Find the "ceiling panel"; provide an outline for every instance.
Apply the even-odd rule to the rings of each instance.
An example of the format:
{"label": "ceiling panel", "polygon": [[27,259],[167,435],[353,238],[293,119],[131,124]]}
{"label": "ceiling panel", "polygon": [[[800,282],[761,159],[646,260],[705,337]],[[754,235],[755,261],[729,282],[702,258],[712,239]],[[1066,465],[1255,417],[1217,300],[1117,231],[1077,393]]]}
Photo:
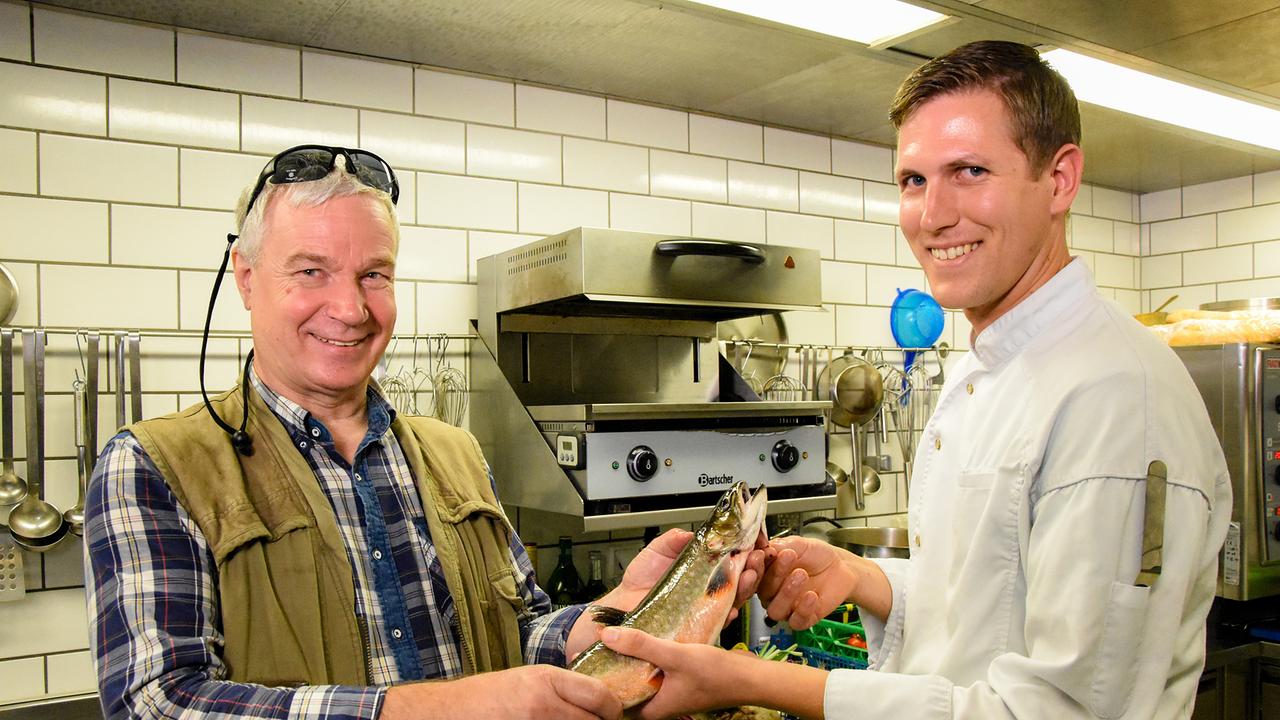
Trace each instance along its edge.
{"label": "ceiling panel", "polygon": [[[1117,50],[1231,86],[1280,97],[1280,7],[1276,0],[981,0],[912,0],[948,11],[956,20],[882,50],[695,6],[684,0],[382,0],[374,3],[343,0],[49,0],[54,4],[164,24],[436,66],[704,112],[889,145],[895,140],[885,112],[899,81],[921,60],[975,39],[1002,39]],[[1087,181],[1120,189],[1150,191],[1280,167],[1280,152],[1246,147],[1094,107],[1085,107]]]}
{"label": "ceiling panel", "polygon": [[219,0],[215,2],[204,0],[57,0],[47,4],[89,11],[131,19],[291,44],[308,45],[313,35],[348,0]]}
{"label": "ceiling panel", "polygon": [[1276,87],[1280,82],[1280,7],[1265,12],[1141,49],[1136,54],[1156,62],[1248,89],[1279,97]]}
{"label": "ceiling panel", "polygon": [[1273,0],[984,0],[974,4],[983,9],[1113,49],[1130,52],[1249,17],[1276,8]]}
{"label": "ceiling panel", "polygon": [[1260,153],[1249,146],[1217,138],[1211,138],[1150,120],[1137,119],[1119,112],[1094,105],[1082,104],[1082,143],[1086,159],[1086,180],[1091,183],[1128,191],[1145,192],[1242,176],[1253,173],[1280,169],[1280,153]]}
{"label": "ceiling panel", "polygon": [[978,18],[967,18],[961,21],[951,23],[900,43],[896,43],[892,48],[925,58],[936,57],[964,44],[979,40],[1004,40],[1034,45],[1042,40],[1034,33]]}

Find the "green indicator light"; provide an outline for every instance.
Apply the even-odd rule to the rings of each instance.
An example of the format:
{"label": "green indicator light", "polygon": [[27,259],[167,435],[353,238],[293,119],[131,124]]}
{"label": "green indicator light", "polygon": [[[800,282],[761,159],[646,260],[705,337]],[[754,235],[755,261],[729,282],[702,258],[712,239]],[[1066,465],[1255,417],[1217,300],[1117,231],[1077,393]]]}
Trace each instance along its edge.
{"label": "green indicator light", "polygon": [[765,454],[761,453],[758,457],[759,461],[763,462],[766,458]]}
{"label": "green indicator light", "polygon": [[615,461],[612,464],[612,469],[617,470],[618,470],[620,466],[619,462]]}

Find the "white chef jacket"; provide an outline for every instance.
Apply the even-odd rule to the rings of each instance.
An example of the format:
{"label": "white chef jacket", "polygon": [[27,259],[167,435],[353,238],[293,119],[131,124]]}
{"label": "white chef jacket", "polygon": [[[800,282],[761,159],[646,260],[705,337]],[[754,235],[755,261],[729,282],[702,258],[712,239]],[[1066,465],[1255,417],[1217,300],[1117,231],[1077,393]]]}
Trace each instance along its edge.
{"label": "white chef jacket", "polygon": [[[950,373],[918,447],[909,508],[910,560],[878,560],[893,589],[893,606],[885,624],[864,616],[873,671],[838,670],[829,677],[824,697],[826,718],[1187,718],[1204,663],[1205,620],[1215,592],[1217,564],[1231,509],[1228,472],[1201,397],[1175,353],[1096,290],[1089,269],[1077,258],[1029,297],[980,333],[972,350]],[[1135,584],[1141,561],[1147,469],[1157,459],[1168,467],[1162,573],[1150,587]]]}

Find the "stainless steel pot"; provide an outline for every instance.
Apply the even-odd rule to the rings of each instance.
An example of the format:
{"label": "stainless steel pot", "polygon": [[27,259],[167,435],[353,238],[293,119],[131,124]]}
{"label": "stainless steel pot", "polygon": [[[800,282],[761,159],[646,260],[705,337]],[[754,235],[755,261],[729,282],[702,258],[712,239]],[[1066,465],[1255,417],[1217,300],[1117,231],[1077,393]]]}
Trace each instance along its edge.
{"label": "stainless steel pot", "polygon": [[851,528],[834,528],[827,532],[827,541],[831,544],[867,558],[909,558],[908,534],[906,529],[895,527],[853,527]]}

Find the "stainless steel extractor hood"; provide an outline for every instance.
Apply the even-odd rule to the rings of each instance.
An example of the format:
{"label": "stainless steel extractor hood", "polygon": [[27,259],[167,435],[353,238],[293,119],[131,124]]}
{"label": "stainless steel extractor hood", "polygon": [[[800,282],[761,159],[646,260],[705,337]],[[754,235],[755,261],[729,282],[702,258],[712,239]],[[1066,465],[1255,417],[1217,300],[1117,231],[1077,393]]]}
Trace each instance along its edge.
{"label": "stainless steel extractor hood", "polygon": [[473,407],[470,424],[490,461],[504,503],[579,517],[587,531],[699,520],[725,484],[739,479],[768,484],[774,512],[833,507],[832,491],[825,486],[824,402],[726,401],[716,321],[793,309],[821,309],[820,256],[814,250],[586,228],[579,228],[479,260],[477,332],[482,341],[472,344]]}

